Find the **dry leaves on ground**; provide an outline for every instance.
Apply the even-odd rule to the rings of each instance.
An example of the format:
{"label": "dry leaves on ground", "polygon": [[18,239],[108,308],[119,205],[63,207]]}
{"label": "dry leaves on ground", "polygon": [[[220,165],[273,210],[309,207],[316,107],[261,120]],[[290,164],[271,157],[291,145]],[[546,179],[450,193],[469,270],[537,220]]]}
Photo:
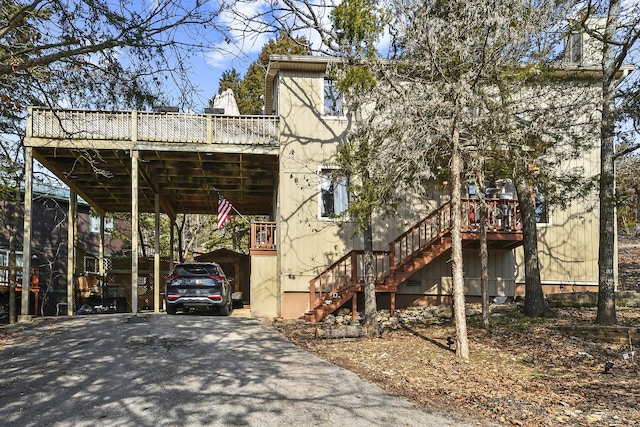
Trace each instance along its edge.
{"label": "dry leaves on ground", "polygon": [[[470,358],[468,362],[460,361],[446,343],[446,337],[455,335],[454,325],[418,326],[385,331],[382,338],[320,340],[314,337],[316,325],[295,321],[280,321],[275,324],[286,337],[309,352],[356,373],[361,377],[377,384],[390,393],[416,402],[427,408],[467,422],[531,426],[581,425],[640,426],[640,362],[625,361],[621,355],[630,349],[622,344],[604,344],[569,336],[557,330],[557,326],[593,322],[595,310],[560,310],[555,318],[532,320],[515,313],[500,318],[488,334],[471,318],[469,322]],[[640,325],[640,310],[619,310],[620,324]],[[615,362],[610,374],[604,374],[604,365],[609,359]]]}

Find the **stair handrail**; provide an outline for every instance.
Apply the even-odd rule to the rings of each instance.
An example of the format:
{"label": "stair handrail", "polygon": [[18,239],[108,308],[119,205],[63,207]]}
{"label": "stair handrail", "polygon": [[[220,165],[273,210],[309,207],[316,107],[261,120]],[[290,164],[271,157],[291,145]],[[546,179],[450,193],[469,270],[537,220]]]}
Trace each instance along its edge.
{"label": "stair handrail", "polygon": [[[328,268],[310,280],[310,287],[309,291],[310,299],[310,304],[309,308],[312,310],[324,301],[328,295],[337,292],[345,287],[354,283],[357,275],[356,271],[354,270],[357,266],[357,262],[353,262],[356,256],[354,249],[335,262]],[[323,279],[330,278],[334,279],[330,287],[323,286]],[[338,284],[335,281],[336,277],[335,272],[340,268],[344,268],[344,276],[337,275]],[[316,290],[318,284],[318,290]]]}
{"label": "stair handrail", "polygon": [[[364,250],[352,250],[314,278],[310,280],[310,304],[309,308],[312,310],[332,298],[335,294],[339,294],[344,289],[364,281],[364,273],[363,262]],[[374,263],[373,267],[376,284],[381,284],[388,275],[390,270],[389,252],[381,250],[374,250]],[[329,279],[333,279],[323,284],[323,279]]]}
{"label": "stair handrail", "polygon": [[450,230],[451,224],[451,202],[447,201],[423,219],[404,232],[390,243],[390,260],[391,272],[425,247],[431,244]]}

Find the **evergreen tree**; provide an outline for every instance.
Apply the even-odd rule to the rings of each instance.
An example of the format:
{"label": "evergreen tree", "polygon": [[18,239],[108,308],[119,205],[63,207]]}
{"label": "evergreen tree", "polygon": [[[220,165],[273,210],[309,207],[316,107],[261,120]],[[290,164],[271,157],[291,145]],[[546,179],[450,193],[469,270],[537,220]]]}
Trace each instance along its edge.
{"label": "evergreen tree", "polygon": [[[219,81],[219,85],[218,94],[229,88],[233,90],[240,114],[251,115],[261,115],[263,110],[266,72],[269,63],[269,59],[272,54],[306,55],[311,53],[308,42],[305,37],[291,37],[284,33],[280,33],[276,38],[268,41],[262,48],[261,52],[256,60],[250,65],[243,79],[235,69],[225,71]],[[213,98],[209,103],[213,106]]]}

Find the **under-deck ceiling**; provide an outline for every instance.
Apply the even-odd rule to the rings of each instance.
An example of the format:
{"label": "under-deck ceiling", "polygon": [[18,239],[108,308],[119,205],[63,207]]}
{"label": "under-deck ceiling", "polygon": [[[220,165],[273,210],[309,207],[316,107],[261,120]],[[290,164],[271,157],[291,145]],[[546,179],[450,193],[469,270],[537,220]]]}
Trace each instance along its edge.
{"label": "under-deck ceiling", "polygon": [[[154,212],[154,194],[160,194],[161,211],[176,213],[217,213],[218,193],[229,200],[240,213],[250,215],[271,215],[278,168],[278,155],[258,154],[172,151],[169,143],[166,151],[139,151],[139,212]],[[129,150],[97,150],[90,147],[69,149],[34,147],[34,157],[95,207],[106,212],[130,212],[132,204],[131,154]]]}

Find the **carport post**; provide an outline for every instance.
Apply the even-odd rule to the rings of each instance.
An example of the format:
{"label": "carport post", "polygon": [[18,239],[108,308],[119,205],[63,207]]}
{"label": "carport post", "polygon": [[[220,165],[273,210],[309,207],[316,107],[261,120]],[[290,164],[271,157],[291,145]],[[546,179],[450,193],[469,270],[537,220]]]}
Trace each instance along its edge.
{"label": "carport post", "polygon": [[33,179],[32,175],[33,169],[33,155],[31,147],[25,147],[25,185],[24,214],[23,262],[22,281],[21,304],[21,314],[18,320],[21,322],[30,320],[29,311],[29,305],[31,276],[30,272],[31,268],[31,255],[32,215],[32,195]]}
{"label": "carport post", "polygon": [[99,239],[100,239],[99,243],[98,252],[98,271],[100,276],[104,279],[105,272],[104,257],[105,235],[105,216],[100,214],[100,229],[99,231],[100,235]]}
{"label": "carport post", "polygon": [[160,198],[159,194],[155,194],[154,202],[155,212],[155,227],[154,260],[154,312],[159,314],[160,310]]}
{"label": "carport post", "polygon": [[131,150],[131,175],[132,195],[131,199],[132,203],[131,210],[131,225],[132,259],[131,282],[131,295],[132,299],[131,303],[132,311],[134,314],[138,312],[138,255],[139,251],[138,230],[139,226],[138,217],[139,213],[138,198],[138,163],[139,153],[135,150]]}
{"label": "carport post", "polygon": [[72,189],[70,189],[69,198],[69,204],[67,224],[68,224],[67,241],[67,315],[71,316],[75,313],[74,282],[75,260],[75,240],[77,224],[77,193]]}

